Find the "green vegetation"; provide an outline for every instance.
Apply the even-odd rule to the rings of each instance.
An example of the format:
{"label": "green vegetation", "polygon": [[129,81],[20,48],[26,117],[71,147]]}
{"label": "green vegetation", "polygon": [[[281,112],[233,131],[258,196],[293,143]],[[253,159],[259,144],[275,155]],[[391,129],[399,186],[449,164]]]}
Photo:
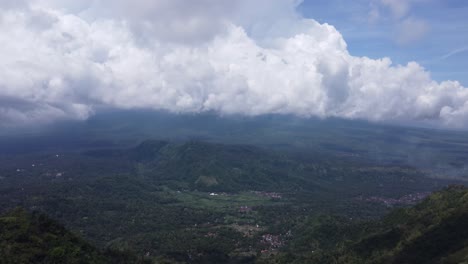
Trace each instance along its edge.
{"label": "green vegetation", "polygon": [[22,209],[18,208],[0,217],[0,263],[88,263],[102,264],[109,263],[145,263],[145,261],[136,257],[132,254],[109,250],[103,251],[97,249],[67,230],[59,224],[40,213],[28,213]]}
{"label": "green vegetation", "polygon": [[[246,241],[247,230],[242,230],[241,225],[233,225],[229,228],[224,227],[213,229],[207,233],[201,229],[193,229],[188,232],[171,234],[173,243],[161,245],[174,253],[151,257],[154,263],[192,262],[197,263],[347,263],[436,263],[445,264],[468,263],[468,188],[461,186],[452,186],[430,196],[421,203],[413,207],[394,210],[381,219],[372,221],[354,221],[341,217],[321,216],[307,217],[285,236],[281,237],[270,235],[258,245],[266,250],[233,256],[225,253],[242,241]],[[0,217],[0,247],[1,263],[151,263],[150,259],[137,258],[131,252],[122,252],[110,249],[104,250],[97,249],[40,213],[28,213],[22,209],[16,209]],[[162,242],[164,237],[154,236],[153,239]],[[174,247],[181,249],[180,253],[173,252]],[[185,258],[184,251],[189,252],[189,259]],[[284,247],[275,249],[276,244]],[[280,239],[287,241],[284,245]],[[189,240],[191,245],[183,242]]]}
{"label": "green vegetation", "polygon": [[[388,229],[374,221],[395,207],[411,206],[427,193],[459,181],[428,178],[418,169],[401,165],[379,164],[329,156],[248,145],[235,145],[190,141],[170,141],[150,140],[130,148],[95,149],[83,151],[63,151],[33,153],[0,157],[0,211],[7,212],[18,206],[43,213],[58,221],[93,245],[97,259],[106,258],[110,252],[131,252],[156,263],[205,263],[302,262],[317,259],[325,262],[332,258],[368,259],[394,252],[393,243],[399,243],[405,230]],[[369,253],[360,253],[358,244],[373,233],[378,237],[370,242],[380,248]],[[464,247],[450,255],[442,255],[455,259],[464,256]]]}
{"label": "green vegetation", "polygon": [[452,186],[429,197],[415,207],[394,210],[379,221],[356,223],[329,218],[315,219],[315,222],[308,222],[300,234],[294,238],[288,249],[289,253],[284,253],[277,258],[277,262],[291,263],[294,258],[294,263],[406,263],[410,264],[421,263],[442,263],[447,264],[468,263],[468,189],[462,186]]}

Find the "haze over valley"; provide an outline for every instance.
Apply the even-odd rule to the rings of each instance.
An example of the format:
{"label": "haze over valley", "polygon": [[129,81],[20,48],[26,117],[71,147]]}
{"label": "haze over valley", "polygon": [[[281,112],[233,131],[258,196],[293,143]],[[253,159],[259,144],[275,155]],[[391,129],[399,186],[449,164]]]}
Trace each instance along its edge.
{"label": "haze over valley", "polygon": [[420,0],[299,1],[295,0],[218,1],[202,0],[112,1],[0,0],[0,184],[0,263],[395,263],[468,263],[468,114],[466,13],[468,6],[464,1]]}

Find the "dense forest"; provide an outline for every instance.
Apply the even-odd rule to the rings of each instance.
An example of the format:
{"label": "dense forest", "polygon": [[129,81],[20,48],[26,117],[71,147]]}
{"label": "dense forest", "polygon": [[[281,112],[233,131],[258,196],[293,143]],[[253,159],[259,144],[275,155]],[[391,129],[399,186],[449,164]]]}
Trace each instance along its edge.
{"label": "dense forest", "polygon": [[[432,236],[432,227],[451,228],[456,223],[460,224],[466,215],[452,214],[442,206],[451,206],[460,211],[464,201],[455,197],[467,190],[454,188],[434,194],[429,200],[424,200],[429,194],[451,184],[464,183],[458,180],[433,178],[416,168],[407,165],[383,164],[321,154],[287,151],[252,145],[225,144],[195,140],[148,140],[129,148],[97,148],[75,151],[46,151],[0,157],[0,210],[7,214],[4,219],[16,219],[11,223],[30,222],[31,230],[16,226],[20,231],[41,238],[62,229],[57,225],[51,225],[52,231],[43,230],[40,220],[46,215],[62,224],[70,231],[60,231],[66,240],[77,245],[54,250],[58,255],[70,257],[70,262],[75,261],[74,256],[106,261],[113,256],[128,261],[148,261],[158,263],[269,263],[274,262],[361,263],[365,260],[378,263],[398,260],[424,246],[415,238]],[[30,238],[19,241],[18,248],[36,248],[40,254],[24,252],[26,259],[34,258],[47,263],[57,255],[49,255],[59,243]],[[459,260],[465,251],[451,252],[465,243],[460,241],[437,254]],[[401,209],[380,220],[382,216],[397,208],[407,208],[423,200],[423,204],[411,209]],[[434,211],[438,217],[420,216]],[[90,253],[85,254],[71,253],[79,249]],[[19,206],[32,213],[14,209]],[[462,240],[467,236],[457,231]],[[447,239],[454,239],[453,235],[447,234]],[[15,227],[6,225],[13,232]],[[440,204],[434,201],[440,196]]]}
{"label": "dense forest", "polygon": [[444,263],[448,264],[463,263],[468,263],[468,189],[463,186],[451,186],[448,188],[433,194],[414,207],[397,209],[392,211],[379,220],[360,223],[347,222],[336,218],[315,218],[308,221],[301,227],[301,235],[290,245],[287,253],[283,253],[277,258],[280,263],[417,263]]}
{"label": "dense forest", "polygon": [[[468,189],[463,186],[452,186],[435,193],[413,207],[395,209],[380,219],[368,221],[354,221],[340,217],[323,215],[306,218],[290,232],[283,246],[280,237],[271,236],[263,237],[263,242],[271,248],[285,246],[278,251],[262,250],[256,257],[246,258],[230,258],[212,249],[204,256],[195,256],[186,262],[195,263],[371,263],[442,263],[447,264],[468,263]],[[24,209],[17,208],[0,216],[0,251],[2,258],[1,263],[174,263],[179,261],[166,257],[138,257],[132,252],[125,252],[109,249],[104,250],[94,247],[43,214],[36,212],[27,213]],[[230,232],[219,230],[216,235],[223,237],[216,240],[243,239]],[[205,242],[199,238],[197,247],[202,247]],[[214,245],[204,245],[210,247]]]}
{"label": "dense forest", "polygon": [[97,264],[130,263],[152,263],[127,252],[122,252],[110,250],[100,250],[88,243],[78,236],[65,229],[62,225],[42,214],[37,212],[28,212],[21,208],[17,208],[0,216],[0,263],[93,263]]}

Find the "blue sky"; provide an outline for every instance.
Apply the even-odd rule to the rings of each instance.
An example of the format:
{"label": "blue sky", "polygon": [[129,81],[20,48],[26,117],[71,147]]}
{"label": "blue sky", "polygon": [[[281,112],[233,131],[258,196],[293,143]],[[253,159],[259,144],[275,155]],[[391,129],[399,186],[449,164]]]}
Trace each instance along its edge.
{"label": "blue sky", "polygon": [[[433,78],[438,81],[449,80],[458,80],[466,87],[468,83],[468,1],[460,0],[314,0],[305,0],[299,7],[299,11],[306,17],[312,18],[322,23],[328,23],[334,26],[343,34],[351,54],[357,56],[366,56],[372,58],[390,57],[395,64],[405,64],[410,61],[416,61],[430,71]],[[405,21],[416,21],[416,28],[412,28],[412,25],[405,24]],[[406,41],[400,38],[406,33]]]}

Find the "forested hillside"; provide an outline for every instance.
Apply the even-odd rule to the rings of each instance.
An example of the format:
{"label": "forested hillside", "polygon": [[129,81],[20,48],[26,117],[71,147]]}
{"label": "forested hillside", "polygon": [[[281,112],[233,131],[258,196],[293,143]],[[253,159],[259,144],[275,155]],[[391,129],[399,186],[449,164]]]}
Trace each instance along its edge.
{"label": "forested hillside", "polygon": [[[329,218],[325,221],[316,220],[305,225],[303,231],[291,245],[289,253],[277,258],[280,263],[291,263],[292,259],[297,263],[390,263],[399,264],[436,263],[445,264],[468,263],[468,188],[461,186],[453,186],[435,193],[414,207],[394,210],[380,220],[362,223],[355,223]],[[303,255],[298,258],[298,252],[302,251]]]}
{"label": "forested hillside", "polygon": [[36,212],[28,213],[24,209],[18,208],[0,216],[0,263],[25,263],[80,263],[99,264],[132,263],[150,263],[130,253],[108,250],[100,250],[64,228],[62,225],[50,219],[46,215]]}
{"label": "forested hillside", "polygon": [[[323,215],[307,218],[294,228],[287,237],[263,236],[264,243],[269,244],[270,250],[264,250],[254,258],[229,258],[220,252],[213,251],[204,257],[200,255],[188,260],[169,258],[168,255],[162,256],[153,255],[151,258],[137,257],[131,252],[98,249],[69,231],[43,214],[35,212],[29,213],[22,209],[18,208],[0,216],[0,263],[153,263],[171,263],[179,261],[193,263],[322,263],[400,263],[415,264],[419,263],[450,264],[468,263],[468,188],[461,186],[452,186],[430,196],[414,207],[395,209],[379,220],[362,222],[340,217]],[[221,239],[242,239],[231,232],[219,230],[216,235]],[[199,248],[205,242],[199,240]],[[281,250],[272,251],[276,247]],[[286,239],[282,243],[279,239]]]}
{"label": "forested hillside", "polygon": [[[44,152],[0,158],[0,211],[7,212],[20,205],[30,211],[39,211],[62,223],[74,233],[79,235],[101,250],[130,251],[141,257],[145,256],[155,261],[203,263],[229,263],[281,260],[288,261],[322,258],[333,255],[354,259],[378,258],[381,254],[396,254],[403,243],[386,250],[376,249],[366,253],[359,249],[365,247],[364,235],[384,233],[388,230],[372,222],[395,208],[413,206],[432,192],[459,181],[430,178],[418,169],[407,166],[383,165],[308,153],[274,150],[259,146],[223,144],[195,141],[172,141],[150,140],[130,148],[113,148],[63,152]],[[389,237],[402,234],[407,229],[389,232]],[[348,247],[348,241],[361,241],[359,245]],[[404,224],[398,222],[390,224],[398,226]]]}

